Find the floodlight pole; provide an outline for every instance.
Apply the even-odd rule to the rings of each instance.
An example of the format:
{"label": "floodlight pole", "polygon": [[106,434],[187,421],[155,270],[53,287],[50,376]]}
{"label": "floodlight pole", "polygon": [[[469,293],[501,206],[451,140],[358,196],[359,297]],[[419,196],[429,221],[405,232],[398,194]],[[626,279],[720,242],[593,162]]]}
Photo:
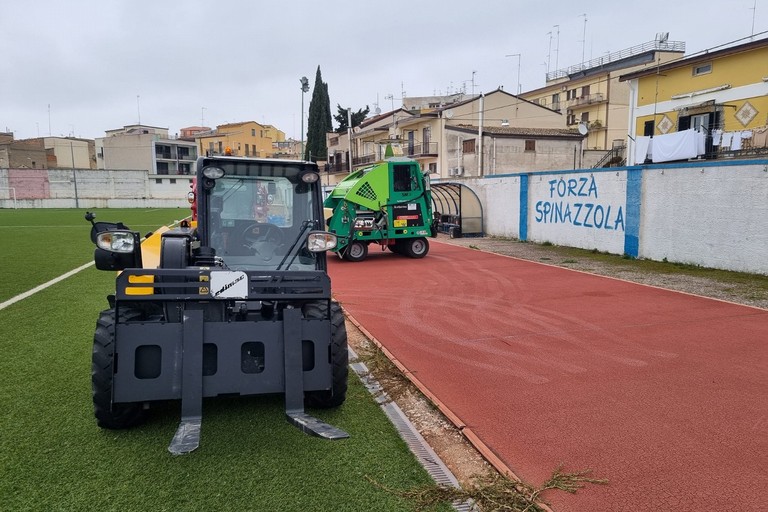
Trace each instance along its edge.
{"label": "floodlight pole", "polygon": [[300,79],[302,95],[301,112],[301,151],[300,160],[303,160],[305,151],[304,150],[304,95],[309,89],[308,80],[306,76],[304,76]]}

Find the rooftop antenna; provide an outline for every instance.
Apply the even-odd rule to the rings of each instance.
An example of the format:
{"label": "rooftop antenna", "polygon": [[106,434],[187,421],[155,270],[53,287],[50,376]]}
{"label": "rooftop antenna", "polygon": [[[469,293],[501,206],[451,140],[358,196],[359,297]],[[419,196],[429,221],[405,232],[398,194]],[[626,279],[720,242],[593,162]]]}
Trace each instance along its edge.
{"label": "rooftop antenna", "polygon": [[391,100],[392,106],[391,110],[394,111],[394,97],[392,93],[385,95],[385,100],[387,99]]}
{"label": "rooftop antenna", "polygon": [[546,71],[548,75],[550,71],[551,53],[552,41],[553,35],[551,31],[546,34],[549,36],[549,42],[547,58],[546,65]]}
{"label": "rooftop antenna", "polygon": [[556,42],[556,49],[555,51],[556,61],[554,69],[557,70],[559,67],[559,46],[560,34],[559,25],[555,25],[552,27],[557,29],[556,34],[557,35]]}
{"label": "rooftop antenna", "polygon": [[579,16],[583,16],[584,18],[583,36],[582,39],[582,67],[584,66],[585,60],[585,51],[586,35],[587,15],[583,14]]}
{"label": "rooftop antenna", "polygon": [[202,106],[204,107],[201,107],[201,127],[205,127],[204,115],[205,113],[206,107]]}
{"label": "rooftop antenna", "polygon": [[751,35],[750,40],[754,40],[754,27],[755,23],[756,5],[757,0],[754,0],[753,6],[754,7],[750,9],[753,10],[752,21]]}
{"label": "rooftop antenna", "polygon": [[137,102],[138,121],[139,126],[141,124],[140,109],[140,96],[138,95],[136,96]]}
{"label": "rooftop antenna", "polygon": [[518,59],[517,80],[517,88],[515,94],[518,95],[521,93],[520,72],[521,58],[521,54],[519,53],[515,53],[517,54],[509,54],[505,56],[508,57],[517,57]]}

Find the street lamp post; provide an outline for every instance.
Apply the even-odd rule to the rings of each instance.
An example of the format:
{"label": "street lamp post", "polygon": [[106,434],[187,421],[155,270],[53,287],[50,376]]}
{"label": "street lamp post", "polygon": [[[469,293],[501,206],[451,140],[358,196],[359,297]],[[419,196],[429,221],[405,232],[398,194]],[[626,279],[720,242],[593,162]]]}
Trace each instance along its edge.
{"label": "street lamp post", "polygon": [[304,94],[309,91],[308,79],[305,75],[300,79],[302,95],[301,118],[301,152],[300,159],[304,159]]}
{"label": "street lamp post", "polygon": [[348,155],[349,163],[349,172],[351,172],[353,167],[352,166],[352,129],[351,122],[352,124],[351,115],[351,106],[347,110],[347,115],[348,125],[347,130],[348,134],[349,152],[349,157]]}

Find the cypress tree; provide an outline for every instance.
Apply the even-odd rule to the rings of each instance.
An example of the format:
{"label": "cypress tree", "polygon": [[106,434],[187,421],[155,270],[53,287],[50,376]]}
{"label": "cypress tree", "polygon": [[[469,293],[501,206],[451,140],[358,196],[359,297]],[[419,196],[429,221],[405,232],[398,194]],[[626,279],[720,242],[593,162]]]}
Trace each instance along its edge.
{"label": "cypress tree", "polygon": [[327,159],[327,154],[326,133],[332,131],[332,124],[330,107],[330,103],[327,84],[322,81],[320,66],[318,65],[312,98],[309,107],[309,115],[307,129],[307,140],[304,159],[314,161]]}

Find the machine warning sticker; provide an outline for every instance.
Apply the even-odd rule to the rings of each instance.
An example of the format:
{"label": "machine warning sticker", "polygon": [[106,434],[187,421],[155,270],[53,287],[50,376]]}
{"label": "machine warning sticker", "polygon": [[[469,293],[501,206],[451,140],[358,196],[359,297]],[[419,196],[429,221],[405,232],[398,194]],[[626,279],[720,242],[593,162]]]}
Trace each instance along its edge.
{"label": "machine warning sticker", "polygon": [[248,297],[249,287],[249,281],[247,276],[244,272],[238,271],[211,271],[210,286],[212,298],[227,299],[238,298],[243,299]]}

